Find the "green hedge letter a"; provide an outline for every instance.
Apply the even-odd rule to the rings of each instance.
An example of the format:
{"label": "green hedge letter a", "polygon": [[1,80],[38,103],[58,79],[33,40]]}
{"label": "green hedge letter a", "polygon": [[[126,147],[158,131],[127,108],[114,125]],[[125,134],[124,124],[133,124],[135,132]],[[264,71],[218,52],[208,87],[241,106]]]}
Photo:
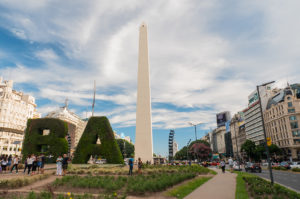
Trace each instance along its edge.
{"label": "green hedge letter a", "polygon": [[81,164],[85,164],[89,160],[90,156],[96,156],[106,159],[107,163],[120,164],[124,163],[119,147],[114,137],[114,134],[108,119],[105,117],[91,117],[89,120],[76,149],[74,156],[73,163]]}

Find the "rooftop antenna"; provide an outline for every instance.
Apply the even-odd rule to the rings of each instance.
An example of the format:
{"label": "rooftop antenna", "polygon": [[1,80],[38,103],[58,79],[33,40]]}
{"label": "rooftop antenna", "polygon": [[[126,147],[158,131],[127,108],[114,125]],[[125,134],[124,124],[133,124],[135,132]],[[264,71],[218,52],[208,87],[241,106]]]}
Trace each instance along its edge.
{"label": "rooftop antenna", "polygon": [[93,98],[92,111],[92,116],[94,116],[94,110],[95,102],[96,88],[96,80],[94,80],[94,93]]}
{"label": "rooftop antenna", "polygon": [[68,96],[65,100],[65,107],[67,110],[68,106]]}

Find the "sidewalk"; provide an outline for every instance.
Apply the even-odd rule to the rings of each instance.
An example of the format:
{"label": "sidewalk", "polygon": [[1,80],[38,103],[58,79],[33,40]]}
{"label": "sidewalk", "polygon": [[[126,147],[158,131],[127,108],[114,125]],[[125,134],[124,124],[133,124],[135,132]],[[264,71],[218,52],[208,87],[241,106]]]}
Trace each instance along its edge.
{"label": "sidewalk", "polygon": [[227,172],[224,175],[220,169],[212,169],[215,170],[218,174],[201,186],[192,192],[192,193],[185,197],[185,199],[196,199],[201,198],[212,199],[216,199],[220,198],[225,199],[234,199],[235,197],[236,183],[236,174],[225,171]]}

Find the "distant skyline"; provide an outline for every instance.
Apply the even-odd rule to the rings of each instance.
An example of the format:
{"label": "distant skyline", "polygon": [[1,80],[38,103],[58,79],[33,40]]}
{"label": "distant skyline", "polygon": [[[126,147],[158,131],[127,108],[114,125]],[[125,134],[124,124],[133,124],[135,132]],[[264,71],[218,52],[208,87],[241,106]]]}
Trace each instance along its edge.
{"label": "distant skyline", "polygon": [[300,2],[296,0],[285,2],[277,0],[225,1],[215,0],[199,1],[195,0],[165,1],[154,0],[150,2],[145,0],[73,1],[28,0],[25,4],[22,0],[2,0],[0,4],[0,77],[14,80],[14,88],[30,94],[36,98],[37,108],[43,115],[63,105],[66,98],[69,98],[69,108],[83,118],[91,116],[94,80],[98,83],[95,110],[95,115],[104,115],[108,117],[114,130],[134,139],[135,129],[137,68],[138,56],[138,28],[143,21],[148,25],[149,53],[152,105],[153,135],[154,152],[163,155],[167,155],[169,129],[175,129],[175,137],[180,150],[190,139],[194,140],[194,128],[189,126],[188,122],[204,122],[198,128],[198,138],[216,126],[216,113],[229,111],[233,114],[247,107],[247,97],[255,89],[255,85],[272,80],[277,80],[274,86],[284,87],[287,82],[294,83],[300,82],[300,70],[299,61],[300,43],[298,23]]}

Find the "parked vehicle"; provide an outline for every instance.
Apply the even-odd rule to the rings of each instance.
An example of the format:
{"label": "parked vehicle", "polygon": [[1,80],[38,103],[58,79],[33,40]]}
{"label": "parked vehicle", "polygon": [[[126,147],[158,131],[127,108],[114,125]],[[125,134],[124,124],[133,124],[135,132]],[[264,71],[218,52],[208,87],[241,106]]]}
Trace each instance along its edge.
{"label": "parked vehicle", "polygon": [[290,167],[291,169],[296,168],[300,168],[300,162],[292,162],[290,165]]}
{"label": "parked vehicle", "polygon": [[238,171],[242,171],[242,166],[241,165],[239,166],[238,164],[234,164],[233,166],[233,170]]}
{"label": "parked vehicle", "polygon": [[245,165],[245,171],[248,172],[256,172],[261,173],[262,171],[261,167],[259,163],[255,163],[247,162]]}
{"label": "parked vehicle", "polygon": [[107,163],[106,159],[101,159],[99,160],[98,160],[94,163],[99,164],[106,164]]}
{"label": "parked vehicle", "polygon": [[284,167],[287,169],[290,169],[291,168],[289,163],[287,162],[281,162],[279,166]]}

